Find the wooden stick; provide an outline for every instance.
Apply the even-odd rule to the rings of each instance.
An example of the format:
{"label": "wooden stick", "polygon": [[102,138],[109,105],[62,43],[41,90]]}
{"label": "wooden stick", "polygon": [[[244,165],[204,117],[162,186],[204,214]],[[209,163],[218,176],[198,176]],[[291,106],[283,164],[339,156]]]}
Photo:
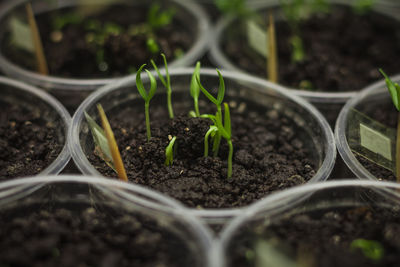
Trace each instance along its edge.
{"label": "wooden stick", "polygon": [[396,146],[396,179],[400,184],[400,112],[398,112],[397,125],[397,129]]}
{"label": "wooden stick", "polygon": [[31,3],[27,3],[25,6],[29,25],[31,30],[33,41],[34,46],[35,50],[35,54],[37,62],[38,72],[43,75],[48,75],[49,73],[46,59],[44,53],[43,47],[37,25],[33,11]]}
{"label": "wooden stick", "polygon": [[104,130],[108,143],[112,157],[115,168],[117,172],[119,178],[124,181],[128,181],[127,175],[126,172],[116,141],[110,125],[103,108],[102,108],[101,104],[98,104],[97,106],[100,117],[101,118],[102,126]]}
{"label": "wooden stick", "polygon": [[267,35],[268,37],[268,43],[267,72],[267,76],[270,81],[276,83],[278,83],[278,64],[277,47],[275,29],[274,16],[273,18],[272,12],[269,12],[268,17]]}

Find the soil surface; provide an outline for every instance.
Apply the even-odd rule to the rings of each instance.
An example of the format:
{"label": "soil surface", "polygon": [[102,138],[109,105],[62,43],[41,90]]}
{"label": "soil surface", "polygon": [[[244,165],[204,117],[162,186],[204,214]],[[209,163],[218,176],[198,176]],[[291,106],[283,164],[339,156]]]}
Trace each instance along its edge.
{"label": "soil surface", "polygon": [[[162,59],[159,55],[162,51],[170,62],[180,56],[191,47],[194,41],[194,37],[191,29],[175,16],[170,24],[154,30],[150,37],[157,43],[159,51],[151,52],[147,46],[148,36],[142,33],[144,27],[142,26],[146,21],[149,8],[144,6],[115,5],[104,10],[84,16],[79,13],[76,9],[66,8],[49,13],[40,14],[36,16],[49,68],[49,73],[56,76],[80,78],[107,78],[125,75],[135,72],[142,64],[147,63],[153,58],[158,66],[164,65]],[[10,60],[23,67],[32,70],[36,70],[35,60],[30,54],[15,47],[8,37],[3,52]],[[64,23],[64,26],[56,26]]]}
{"label": "soil surface", "polygon": [[[246,226],[241,233],[234,237],[234,241],[229,248],[228,261],[228,266],[236,267],[259,266],[254,263],[256,256],[255,249],[257,242],[264,240],[289,253],[298,264],[302,263],[306,266],[334,267],[339,266],[398,266],[400,247],[400,215],[397,209],[390,210],[380,207],[361,207],[345,210],[329,210],[320,212],[295,215],[273,223],[266,228],[262,225],[254,226]],[[383,258],[377,261],[366,258],[360,248],[351,248],[351,243],[357,239],[365,239],[379,242],[384,249]]]}
{"label": "soil surface", "polygon": [[101,267],[124,266],[140,266],[147,267],[162,266],[169,267],[176,266],[185,267],[194,265],[193,260],[188,257],[189,249],[183,244],[183,240],[176,235],[160,227],[155,221],[138,216],[120,215],[107,216],[104,212],[99,212],[92,208],[73,212],[67,209],[58,208],[50,211],[33,212],[28,215],[24,214],[12,217],[5,215],[0,221],[0,245],[2,253],[0,253],[0,265],[5,266],[64,266],[68,267],[83,266],[97,266]]}
{"label": "soil surface", "polygon": [[[294,127],[293,121],[274,110],[259,106],[254,103],[246,103],[239,100],[231,100],[232,137],[234,149],[233,160],[233,176],[228,180],[227,175],[227,162],[228,148],[226,141],[222,138],[220,151],[217,157],[208,156],[204,158],[204,137],[212,121],[201,118],[191,118],[187,115],[190,108],[175,111],[176,116],[173,120],[169,120],[165,108],[160,105],[150,105],[152,136],[150,142],[147,142],[145,129],[143,103],[137,105],[136,109],[124,109],[112,116],[108,115],[127,170],[129,180],[135,183],[142,184],[167,194],[181,201],[190,207],[205,208],[219,208],[238,207],[250,204],[272,192],[304,183],[314,176],[316,171],[311,145],[309,138],[304,129]],[[172,166],[165,166],[165,149],[169,142],[168,135],[177,136],[176,145],[177,149]],[[90,154],[89,159],[99,172],[107,176],[116,177],[115,173],[97,156]],[[200,113],[213,113],[217,110],[206,109],[208,103],[201,101]]]}
{"label": "soil surface", "polygon": [[[341,6],[333,6],[329,14],[317,14],[299,24],[300,31],[306,56],[304,61],[295,63],[291,61],[292,47],[289,42],[292,33],[287,23],[282,21],[276,23],[279,66],[279,83],[295,88],[301,88],[311,90],[336,92],[345,91],[355,91],[363,88],[367,85],[382,78],[377,69],[382,67],[389,75],[400,73],[400,65],[393,60],[400,52],[400,21],[371,11],[363,15],[355,14],[352,9]],[[250,73],[266,77],[265,59],[249,48],[247,37],[243,36],[243,30],[239,31],[237,23],[233,23],[234,30],[230,29],[234,34],[229,33],[223,44],[223,50],[231,61],[241,68]]]}
{"label": "soil surface", "polygon": [[45,121],[40,109],[29,110],[18,105],[11,104],[7,102],[0,101],[0,179],[6,179],[31,175],[34,175],[42,171],[53,162],[62,150],[62,146],[58,140],[57,127],[54,123]]}
{"label": "soil surface", "polygon": [[[375,120],[386,126],[396,129],[397,125],[397,115],[398,113],[392,103],[388,103],[378,107],[374,106],[372,110],[366,111],[366,114]],[[378,165],[375,163],[361,156],[356,155],[357,160],[372,174],[379,180],[396,181],[396,175],[391,171]]]}

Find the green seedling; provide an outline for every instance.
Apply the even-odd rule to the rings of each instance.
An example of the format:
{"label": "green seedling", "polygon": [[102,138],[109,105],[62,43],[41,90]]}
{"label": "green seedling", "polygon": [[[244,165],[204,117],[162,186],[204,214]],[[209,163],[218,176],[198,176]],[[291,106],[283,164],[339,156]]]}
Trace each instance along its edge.
{"label": "green seedling", "polygon": [[139,69],[136,75],[136,84],[139,94],[141,95],[145,102],[145,115],[146,125],[147,139],[149,143],[151,136],[150,124],[149,107],[150,100],[152,99],[156,91],[157,84],[156,81],[155,77],[147,70],[145,70],[150,80],[150,88],[148,94],[144,86],[141,78],[141,74],[142,70],[146,65],[147,64],[143,64]]}
{"label": "green seedling", "polygon": [[226,103],[224,103],[224,120],[222,123],[222,116],[217,111],[216,116],[216,126],[218,130],[218,132],[227,142],[229,147],[228,162],[228,166],[227,177],[230,178],[232,177],[232,167],[233,147],[232,141],[231,126],[231,121],[230,116],[229,105]]}
{"label": "green seedling", "polygon": [[208,141],[208,140],[210,136],[214,138],[218,130],[217,126],[213,125],[211,125],[209,129],[206,133],[204,139],[204,157],[208,157],[209,146]]}
{"label": "green seedling", "polygon": [[165,153],[166,159],[164,164],[167,166],[169,166],[173,164],[173,159],[174,153],[176,149],[176,146],[174,145],[176,140],[176,136],[172,137],[170,136],[168,137],[171,137],[168,145],[165,150]]}
{"label": "green seedling", "polygon": [[107,139],[107,141],[114,165],[119,178],[120,179],[124,181],[128,181],[127,175],[125,169],[119,150],[113,133],[110,125],[103,108],[102,108],[101,104],[98,104],[97,106],[100,117],[105,135]]}
{"label": "green seedling", "polygon": [[394,83],[382,69],[378,69],[384,77],[388,89],[393,103],[398,112],[397,119],[397,128],[396,147],[396,176],[397,182],[400,182],[400,86],[398,83]]}
{"label": "green seedling", "polygon": [[100,157],[100,158],[104,160],[106,164],[110,167],[116,172],[112,159],[111,151],[110,151],[106,135],[105,135],[104,131],[86,111],[84,114],[86,119],[93,138],[95,146],[95,153],[97,153]]}
{"label": "green seedling", "polygon": [[200,87],[198,82],[196,81],[200,81],[200,69],[201,65],[199,61],[198,63],[197,61],[195,69],[192,75],[190,87],[190,94],[193,99],[194,103],[194,111],[190,111],[189,115],[190,114],[193,117],[199,117],[200,115],[198,103],[198,100],[200,92]]}
{"label": "green seedling", "polygon": [[353,9],[356,14],[362,15],[370,11],[371,11],[372,8],[375,2],[375,0],[357,0],[353,5]]}
{"label": "green seedling", "polygon": [[380,243],[376,241],[363,239],[356,239],[351,242],[350,247],[351,250],[354,251],[358,249],[360,249],[365,257],[374,261],[378,261],[382,259],[384,255],[384,249],[381,243]]}
{"label": "green seedling", "polygon": [[163,11],[160,5],[161,4],[155,3],[153,4],[152,4],[147,15],[147,24],[154,30],[156,30],[170,24],[172,21],[175,14],[175,9],[171,8],[164,10]]}
{"label": "green seedling", "polygon": [[[221,106],[224,98],[225,92],[225,86],[223,78],[219,70],[217,68],[217,72],[219,77],[219,87],[217,95],[217,99],[213,96],[201,85],[199,77],[196,77],[196,80],[200,88],[200,89],[209,100],[216,105],[217,109],[217,113],[222,119],[222,110]],[[221,136],[220,132],[218,131],[215,136],[214,138],[213,147],[213,155],[215,158],[218,154],[220,144]]]}
{"label": "green seedling", "polygon": [[83,16],[75,12],[70,12],[60,15],[58,14],[54,19],[52,22],[53,26],[53,29],[56,30],[60,31],[61,30],[66,26],[68,25],[79,24],[83,21]]}
{"label": "green seedling", "polygon": [[247,18],[252,12],[246,5],[246,1],[244,0],[215,0],[215,4],[219,10],[225,14],[231,15],[242,18]]}
{"label": "green seedling", "polygon": [[162,52],[161,55],[163,58],[165,69],[166,75],[166,79],[162,76],[154,61],[155,60],[151,60],[151,63],[156,71],[158,75],[160,80],[166,89],[167,91],[167,103],[168,111],[170,119],[172,119],[174,118],[174,114],[172,104],[172,99],[171,101],[172,95],[172,90],[170,81],[170,77],[169,73],[168,68],[166,57]]}

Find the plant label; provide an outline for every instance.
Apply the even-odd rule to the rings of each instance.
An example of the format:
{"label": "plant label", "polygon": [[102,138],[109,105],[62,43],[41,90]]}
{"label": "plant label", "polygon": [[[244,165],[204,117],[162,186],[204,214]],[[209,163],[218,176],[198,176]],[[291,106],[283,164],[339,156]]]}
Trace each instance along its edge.
{"label": "plant label", "polygon": [[268,39],[267,35],[266,28],[265,29],[253,20],[248,20],[247,23],[247,36],[248,42],[251,48],[255,50],[258,53],[266,58],[268,57]]}
{"label": "plant label", "polygon": [[29,52],[34,53],[35,49],[32,37],[32,34],[29,25],[23,22],[19,19],[16,17],[12,17],[10,20],[10,27],[12,39],[13,43],[19,48],[25,50]]}
{"label": "plant label", "polygon": [[351,150],[355,153],[391,171],[395,172],[395,160],[396,130],[386,126],[370,118],[364,114],[353,109],[349,113],[347,139]]}

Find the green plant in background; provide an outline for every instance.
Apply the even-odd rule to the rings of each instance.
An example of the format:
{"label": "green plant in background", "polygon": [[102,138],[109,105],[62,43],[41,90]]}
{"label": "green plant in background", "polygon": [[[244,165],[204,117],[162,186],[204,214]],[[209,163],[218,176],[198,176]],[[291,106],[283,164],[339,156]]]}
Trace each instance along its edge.
{"label": "green plant in background", "polygon": [[189,114],[193,117],[199,117],[200,115],[198,103],[198,100],[200,92],[200,87],[197,81],[198,80],[200,80],[200,69],[201,65],[199,61],[198,63],[197,61],[195,69],[192,75],[190,87],[190,94],[193,99],[194,103],[194,111],[190,111]]}
{"label": "green plant in background", "polygon": [[384,249],[381,243],[378,242],[373,240],[361,239],[356,239],[351,242],[350,247],[351,250],[354,251],[360,249],[363,254],[365,257],[374,261],[378,261],[382,259],[384,255]]}
{"label": "green plant in background", "polygon": [[356,14],[362,15],[372,10],[373,5],[375,4],[375,0],[357,0],[353,5],[353,9]]}
{"label": "green plant in background", "polygon": [[166,146],[165,153],[166,159],[164,164],[167,166],[168,166],[172,165],[173,161],[174,152],[176,151],[175,140],[176,142],[176,136],[173,137],[169,136],[170,141],[167,147]]}
{"label": "green plant in background", "polygon": [[225,14],[233,15],[238,17],[243,18],[249,17],[252,12],[247,6],[245,0],[215,0],[215,4],[219,10]]}
{"label": "green plant in background", "polygon": [[146,69],[147,74],[150,80],[150,88],[148,94],[144,86],[141,78],[141,74],[142,70],[146,65],[147,64],[143,64],[139,69],[136,75],[136,84],[139,94],[141,95],[145,102],[145,118],[146,124],[147,140],[150,141],[151,135],[150,125],[149,106],[150,101],[153,97],[156,91],[157,85],[155,77]]}
{"label": "green plant in background", "polygon": [[153,31],[168,25],[171,23],[176,12],[174,8],[170,8],[163,10],[160,4],[156,3],[155,3],[153,4],[152,4],[147,15],[147,23]]}
{"label": "green plant in background", "polygon": [[167,91],[167,105],[170,119],[173,119],[174,117],[173,109],[172,104],[172,99],[171,101],[172,95],[172,90],[171,86],[170,79],[167,62],[165,55],[162,52],[161,55],[163,58],[165,68],[166,76],[166,81],[164,78],[161,74],[154,61],[155,60],[151,60],[151,63],[156,71],[158,75],[160,80],[166,89]]}
{"label": "green plant in background", "polygon": [[396,147],[396,176],[397,182],[400,182],[400,85],[396,83],[394,83],[382,69],[378,69],[384,77],[388,89],[393,103],[398,112],[397,119],[397,128]]}

